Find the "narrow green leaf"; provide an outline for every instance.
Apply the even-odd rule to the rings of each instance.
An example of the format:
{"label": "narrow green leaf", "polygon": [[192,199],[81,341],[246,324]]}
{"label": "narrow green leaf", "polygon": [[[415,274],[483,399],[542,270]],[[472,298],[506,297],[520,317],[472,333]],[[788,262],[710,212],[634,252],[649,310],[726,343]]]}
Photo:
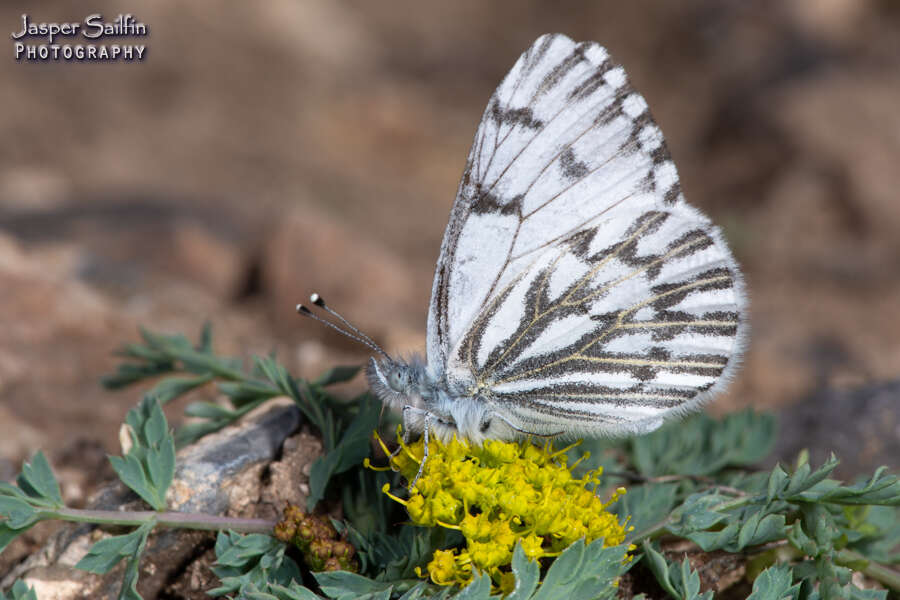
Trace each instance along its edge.
{"label": "narrow green leaf", "polygon": [[846,595],[847,600],[887,600],[888,596],[888,590],[861,589],[851,584],[843,590]]}
{"label": "narrow green leaf", "polygon": [[327,454],[316,459],[310,467],[309,484],[309,495],[307,499],[307,510],[313,510],[318,503],[324,496],[327,485],[335,471],[337,463],[340,461],[340,449],[336,448]]}
{"label": "narrow green leaf", "polygon": [[239,566],[245,564],[250,558],[257,558],[282,547],[281,542],[270,536],[262,534],[255,534],[241,535],[230,532],[228,536],[221,532],[217,538],[216,551],[217,557],[216,564],[226,566]]}
{"label": "narrow green leaf", "polygon": [[19,535],[27,530],[27,528],[18,529],[14,529],[8,526],[4,521],[0,520],[0,553]]}
{"label": "narrow green leaf", "polygon": [[848,548],[853,549],[873,561],[884,564],[900,564],[900,509],[889,506],[867,506],[863,507],[845,506],[845,514],[859,511],[863,514],[859,520],[850,524],[850,529],[842,529],[848,540]]}
{"label": "narrow green leaf", "polygon": [[286,586],[275,584],[269,585],[270,594],[246,594],[252,600],[274,598],[278,600],[321,600],[321,597],[299,583],[292,582],[291,586]]}
{"label": "narrow green leaf", "polygon": [[19,487],[34,500],[39,500],[41,505],[59,508],[63,506],[59,485],[43,452],[38,451],[30,463],[26,462],[23,466],[22,471],[17,480]]}
{"label": "narrow green leaf", "polygon": [[780,464],[776,464],[769,476],[767,487],[767,502],[770,502],[776,498],[781,496],[789,477]]}
{"label": "narrow green leaf", "polygon": [[381,404],[368,395],[360,404],[358,413],[343,433],[338,443],[341,450],[340,458],[335,467],[335,475],[345,472],[351,468],[359,466],[369,454],[371,433],[377,426],[381,412]]}
{"label": "narrow green leaf", "polygon": [[165,354],[160,348],[147,345],[143,345],[131,343],[124,346],[118,353],[121,356],[142,360],[148,363],[161,365],[170,361]]}
{"label": "narrow green leaf", "polygon": [[423,581],[417,584],[411,588],[397,600],[418,600],[423,597],[423,595],[428,588],[428,584]]}
{"label": "narrow green leaf", "polygon": [[115,373],[100,377],[101,385],[107,389],[119,389],[128,386],[145,379],[155,377],[170,372],[174,369],[174,364],[170,361],[154,363],[144,365],[129,363],[124,363],[118,366]]}
{"label": "narrow green leaf", "polygon": [[684,600],[693,600],[697,599],[710,600],[714,597],[711,590],[700,595],[700,579],[698,573],[691,568],[689,559],[685,558],[680,564],[680,569],[674,571],[680,574],[676,583],[676,587],[680,588],[681,596]]}
{"label": "narrow green leaf", "polygon": [[24,581],[17,579],[10,588],[10,595],[8,596],[0,590],[0,600],[38,600],[35,592],[33,588],[27,585]]}
{"label": "narrow green leaf", "polygon": [[83,558],[74,566],[78,569],[101,575],[106,573],[125,557],[132,556],[139,552],[155,522],[150,521],[129,533],[102,539],[94,544]]}
{"label": "narrow green leaf", "polygon": [[708,529],[723,522],[728,516],[716,510],[725,498],[716,491],[712,490],[690,495],[673,513],[673,520],[669,527],[674,533],[681,535],[687,532]]}
{"label": "narrow green leaf", "polygon": [[216,596],[239,591],[239,597],[243,597],[244,592],[256,590],[261,593],[268,593],[272,584],[291,586],[292,582],[302,580],[302,574],[294,561],[285,555],[286,546],[271,536],[259,534],[241,535],[231,532],[220,532],[217,538],[215,548],[217,560],[212,569],[221,582],[220,586],[206,593]]}
{"label": "narrow green leaf", "polygon": [[177,448],[182,448],[190,444],[208,434],[218,431],[232,422],[231,420],[221,421],[211,421],[195,423],[190,423],[179,427],[175,435],[175,443]]}
{"label": "narrow green leaf", "polygon": [[790,480],[783,493],[783,497],[790,497],[812,486],[807,484],[811,470],[810,464],[803,461],[790,476]]}
{"label": "narrow green leaf", "polygon": [[224,419],[233,418],[236,412],[232,409],[209,402],[194,402],[187,405],[184,412],[185,416],[209,419]]}
{"label": "narrow green leaf", "polygon": [[815,569],[818,581],[818,590],[823,600],[846,600],[846,596],[842,591],[846,581],[842,582],[841,579],[849,579],[849,572],[842,573],[842,568],[837,566],[833,561],[832,552],[823,552],[815,559]]}
{"label": "narrow green leaf", "polygon": [[211,321],[206,321],[202,327],[199,342],[197,348],[198,351],[204,353],[212,354],[213,327]]}
{"label": "narrow green leaf", "polygon": [[746,600],[796,600],[799,594],[800,584],[793,584],[793,571],[786,565],[776,565],[766,569],[756,577],[753,583],[752,593]]}
{"label": "narrow green leaf", "polygon": [[[244,405],[233,411],[225,409],[221,412],[222,417],[215,417],[208,421],[204,422],[189,423],[180,427],[174,436],[176,448],[181,448],[210,433],[217,431],[230,424],[254,409],[265,401],[265,397]],[[206,408],[198,409],[200,412],[209,410],[210,415],[215,414],[208,404]],[[201,415],[190,415],[193,416],[203,416]],[[196,407],[196,403],[192,405]]]}
{"label": "narrow green leaf", "polygon": [[112,465],[122,481],[156,510],[165,510],[165,494],[173,479],[175,466],[175,453],[174,440],[159,402],[146,395],[139,404],[126,414],[126,423],[129,427],[133,445],[124,457],[109,457]]}
{"label": "narrow green leaf", "polygon": [[710,591],[700,594],[700,579],[698,574],[690,568],[690,561],[686,558],[680,563],[668,564],[664,556],[653,548],[649,543],[645,542],[642,548],[648,561],[648,565],[662,588],[674,598],[681,600],[711,600],[714,594]]}
{"label": "narrow green leaf", "polygon": [[333,571],[331,572],[321,572],[312,574],[324,593],[335,600],[354,600],[364,595],[377,593],[392,589],[393,583],[376,581],[355,573],[343,571]]}
{"label": "narrow green leaf", "polygon": [[742,548],[747,546],[748,542],[752,539],[759,524],[763,516],[763,514],[759,512],[753,512],[741,525],[738,533],[737,542],[738,546]]}
{"label": "narrow green leaf", "polygon": [[805,529],[819,547],[825,549],[831,549],[832,545],[832,541],[838,534],[833,518],[825,506],[818,504],[802,505],[801,507],[803,524]]}
{"label": "narrow green leaf", "polygon": [[628,518],[628,525],[635,528],[628,538],[641,535],[644,531],[660,522],[671,513],[674,505],[678,486],[674,484],[646,484],[631,488],[612,505],[611,510],[622,519]]}
{"label": "narrow green leaf", "polygon": [[736,544],[732,547],[726,546],[726,550],[732,552],[738,552],[749,546],[762,544],[785,537],[785,516],[780,514],[772,514],[763,516],[762,512],[753,512],[742,524],[736,540]]}
{"label": "narrow green leaf", "polygon": [[513,590],[506,598],[506,600],[528,600],[532,595],[537,586],[540,575],[540,568],[537,561],[532,561],[527,558],[523,550],[520,542],[515,547],[511,564],[512,571],[515,577],[515,586]]}
{"label": "narrow green leaf", "polygon": [[487,574],[483,573],[474,577],[472,582],[453,597],[453,600],[488,600],[490,596],[491,586],[491,579]]}
{"label": "narrow green leaf", "polygon": [[174,477],[176,465],[176,450],[173,437],[170,432],[165,441],[160,445],[158,458],[161,464],[161,471],[163,475],[158,481],[158,488],[164,497],[172,483]]}
{"label": "narrow green leaf", "polygon": [[310,510],[323,498],[328,484],[332,477],[360,465],[370,452],[370,444],[369,439],[372,431],[376,428],[381,410],[379,405],[371,396],[367,396],[359,408],[359,412],[347,428],[334,448],[315,461],[311,467],[309,479],[310,492],[308,497],[307,506]]}
{"label": "narrow green leaf", "polygon": [[336,434],[333,411],[327,410],[323,411],[321,404],[317,400],[314,389],[304,380],[292,380],[288,382],[290,396],[294,400],[306,419],[321,432],[326,451],[334,447]]}
{"label": "narrow green leaf", "polygon": [[249,402],[273,398],[284,394],[270,383],[255,381],[241,381],[239,382],[224,382],[216,384],[219,391],[230,398],[235,407],[240,407]]}
{"label": "narrow green leaf", "polygon": [[676,590],[670,577],[669,566],[664,556],[649,543],[645,541],[642,545],[642,549],[646,563],[661,587],[674,598],[680,598],[680,593]]}
{"label": "narrow green leaf", "polygon": [[358,365],[352,365],[348,366],[339,366],[331,368],[313,382],[314,385],[323,386],[327,386],[348,381],[352,379],[358,374],[362,367]]}
{"label": "narrow green leaf", "polygon": [[147,395],[155,398],[163,405],[185,394],[190,391],[202,386],[214,379],[213,373],[206,373],[193,377],[170,377],[161,381],[150,390]]}
{"label": "narrow green leaf", "polygon": [[262,592],[257,586],[248,583],[248,584],[241,586],[239,592],[239,596],[240,600],[280,600],[278,595],[271,593],[273,590],[272,586],[268,586],[269,592]]}
{"label": "narrow green leaf", "polygon": [[152,507],[159,510],[163,509],[161,500],[157,495],[155,490],[151,488],[149,481],[141,463],[132,453],[123,457],[109,456],[110,463],[123,483],[124,483]]}
{"label": "narrow green leaf", "polygon": [[[858,484],[844,487],[840,486],[823,492],[817,497],[821,501],[826,501],[834,503],[851,505],[856,504],[867,504],[891,506],[900,506],[900,479],[895,475],[884,475],[887,467],[879,467],[869,480]],[[810,494],[804,494],[804,499],[810,500],[816,498]]]}
{"label": "narrow green leaf", "polygon": [[137,591],[137,584],[139,576],[139,567],[141,557],[146,547],[147,540],[149,535],[152,530],[154,523],[150,522],[143,525],[136,530],[139,534],[139,539],[138,543],[130,555],[126,556],[127,560],[121,588],[118,597],[119,600],[143,600]]}
{"label": "narrow green leaf", "polygon": [[164,498],[166,492],[171,484],[174,477],[176,457],[174,438],[169,434],[159,445],[153,452],[149,453],[147,463],[151,481],[158,496],[163,500],[162,508],[165,508]]}
{"label": "narrow green leaf", "polygon": [[28,528],[38,520],[38,511],[28,503],[18,498],[0,496],[0,521],[9,528],[15,530]]}
{"label": "narrow green leaf", "polygon": [[631,563],[624,563],[623,558],[628,547],[624,545],[607,548],[603,547],[603,540],[596,540],[585,547],[584,568],[578,572],[577,577],[564,588],[559,589],[562,597],[572,600],[613,600],[617,595],[617,588],[616,583],[621,575],[631,568]]}
{"label": "narrow green leaf", "polygon": [[787,532],[787,539],[791,544],[805,555],[810,556],[815,556],[818,552],[816,544],[804,531],[800,521],[795,521]]}
{"label": "narrow green leaf", "polygon": [[141,408],[143,413],[144,419],[142,430],[143,435],[142,440],[146,445],[151,446],[157,445],[165,438],[168,433],[168,426],[159,400],[147,394],[143,399]]}
{"label": "narrow green leaf", "polygon": [[711,475],[725,468],[752,465],[767,454],[775,440],[775,424],[772,416],[755,414],[751,410],[729,415],[719,422],[704,414],[676,423],[665,426],[649,434],[629,440],[634,465],[641,474],[651,476],[672,474],[695,475]]}
{"label": "narrow green leaf", "polygon": [[289,375],[284,367],[279,364],[273,359],[269,357],[261,358],[257,357],[255,361],[256,365],[270,382],[274,384],[283,395],[290,395]]}
{"label": "narrow green leaf", "polygon": [[30,500],[30,497],[20,488],[8,482],[0,481],[0,495],[18,498],[26,502]]}
{"label": "narrow green leaf", "polygon": [[728,522],[726,526],[720,530],[712,531],[700,531],[686,532],[682,534],[683,536],[699,545],[705,552],[737,546],[737,537],[740,530],[741,524],[739,520],[735,520]]}
{"label": "narrow green leaf", "polygon": [[832,453],[829,460],[820,468],[814,472],[810,472],[810,467],[808,463],[803,462],[791,476],[790,483],[784,491],[782,497],[786,499],[791,499],[812,488],[824,480],[832,473],[839,463]]}
{"label": "narrow green leaf", "polygon": [[561,587],[572,581],[576,577],[582,566],[584,560],[585,548],[584,540],[580,539],[564,550],[553,562],[545,577],[540,588],[535,596],[535,600],[543,600],[551,598],[551,590],[557,586]]}

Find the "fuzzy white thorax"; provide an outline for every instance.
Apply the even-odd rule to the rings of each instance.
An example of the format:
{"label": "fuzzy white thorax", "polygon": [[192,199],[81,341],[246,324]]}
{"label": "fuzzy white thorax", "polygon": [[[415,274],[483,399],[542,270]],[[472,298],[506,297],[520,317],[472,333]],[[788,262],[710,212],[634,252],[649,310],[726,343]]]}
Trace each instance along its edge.
{"label": "fuzzy white thorax", "polygon": [[371,358],[367,370],[367,378],[371,389],[386,406],[402,414],[405,434],[423,433],[427,425],[431,433],[446,443],[455,435],[479,445],[487,439],[497,439],[508,440],[520,437],[520,433],[508,420],[496,413],[486,399],[452,392],[443,378],[432,375],[420,357],[415,356],[409,361]]}

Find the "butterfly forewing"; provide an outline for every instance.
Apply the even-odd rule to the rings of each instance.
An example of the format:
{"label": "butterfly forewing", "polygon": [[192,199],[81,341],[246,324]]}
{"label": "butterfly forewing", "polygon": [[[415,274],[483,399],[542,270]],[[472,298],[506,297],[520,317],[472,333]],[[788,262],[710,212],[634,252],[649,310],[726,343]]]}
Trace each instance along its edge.
{"label": "butterfly forewing", "polygon": [[624,72],[597,43],[577,43],[559,34],[540,37],[520,58],[490,100],[476,135],[445,235],[437,267],[428,321],[428,363],[443,374],[450,388],[493,404],[515,424],[530,431],[575,430],[588,433],[647,430],[667,412],[688,409],[710,394],[729,376],[742,346],[743,302],[739,273],[726,245],[707,218],[684,202],[673,163],[643,98],[630,87]]}

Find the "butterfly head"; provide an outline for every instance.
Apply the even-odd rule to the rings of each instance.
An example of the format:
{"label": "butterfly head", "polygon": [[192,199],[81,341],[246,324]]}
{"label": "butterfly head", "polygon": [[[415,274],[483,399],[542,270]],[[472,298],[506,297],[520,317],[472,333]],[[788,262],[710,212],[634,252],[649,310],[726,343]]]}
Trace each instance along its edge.
{"label": "butterfly head", "polygon": [[419,407],[423,406],[423,394],[427,394],[424,373],[424,366],[418,358],[407,362],[386,357],[381,359],[371,358],[367,367],[366,373],[370,389],[388,406],[398,410],[407,405]]}

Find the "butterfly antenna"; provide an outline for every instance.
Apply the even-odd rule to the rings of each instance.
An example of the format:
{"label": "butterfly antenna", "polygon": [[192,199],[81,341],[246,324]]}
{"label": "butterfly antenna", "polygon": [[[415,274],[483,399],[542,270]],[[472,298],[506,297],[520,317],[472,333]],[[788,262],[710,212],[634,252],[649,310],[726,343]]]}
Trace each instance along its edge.
{"label": "butterfly antenna", "polygon": [[310,297],[310,302],[324,310],[341,321],[344,325],[347,328],[358,336],[369,342],[373,347],[378,345],[367,335],[351,323],[336,311],[329,307],[319,293],[313,293]]}
{"label": "butterfly antenna", "polygon": [[313,294],[310,299],[315,305],[326,309],[326,311],[337,316],[341,321],[347,325],[349,331],[328,320],[322,318],[311,311],[307,306],[299,303],[296,307],[296,311],[303,316],[309,317],[364,345],[388,359],[391,360],[390,356],[377,344],[370,338],[348,322],[334,311],[326,307],[318,294]]}

